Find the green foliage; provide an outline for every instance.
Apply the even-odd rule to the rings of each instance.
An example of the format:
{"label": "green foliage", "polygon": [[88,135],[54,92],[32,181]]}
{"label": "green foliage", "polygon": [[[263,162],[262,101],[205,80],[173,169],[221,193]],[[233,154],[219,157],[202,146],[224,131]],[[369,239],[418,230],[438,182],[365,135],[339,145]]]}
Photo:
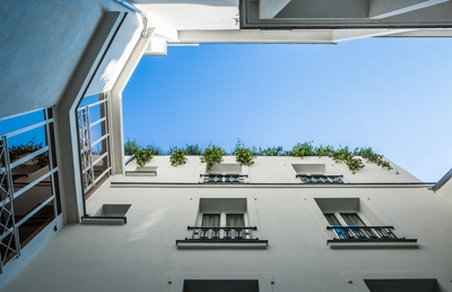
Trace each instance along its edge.
{"label": "green foliage", "polygon": [[132,142],[128,137],[127,140],[124,146],[125,155],[132,155],[140,148],[135,139]]}
{"label": "green foliage", "polygon": [[212,167],[216,164],[220,164],[223,160],[223,156],[226,152],[221,148],[214,145],[209,145],[204,151],[201,157],[201,162],[206,163],[207,165],[207,171],[210,171]]}
{"label": "green foliage", "polygon": [[243,143],[239,140],[238,140],[232,153],[236,156],[236,161],[240,163],[243,167],[243,165],[250,166],[254,164],[255,155],[254,154],[250,148],[245,147]]}
{"label": "green foliage", "polygon": [[184,150],[177,147],[173,147],[169,149],[171,154],[170,157],[170,162],[172,166],[179,166],[183,165],[187,163],[187,159],[186,156],[187,152]]}
{"label": "green foliage", "polygon": [[259,147],[259,150],[257,154],[263,156],[279,156],[284,155],[284,151],[282,146],[274,146],[270,147],[264,148]]}
{"label": "green foliage", "polygon": [[380,166],[389,170],[393,169],[388,161],[384,160],[383,155],[377,154],[373,151],[371,147],[366,147],[368,148],[356,148],[354,151],[354,155],[359,156],[360,156],[365,159],[366,159],[367,162],[376,164],[376,165]]}
{"label": "green foliage", "polygon": [[316,154],[313,144],[313,141],[308,141],[310,142],[298,143],[290,150],[286,152],[287,155],[292,156],[303,158],[305,156],[317,156],[317,152]]}
{"label": "green foliage", "polygon": [[142,167],[152,159],[154,155],[154,152],[152,148],[148,147],[147,148],[141,149],[136,150],[134,154],[135,156],[136,163],[141,167]]}
{"label": "green foliage", "polygon": [[352,172],[353,173],[355,173],[365,167],[361,159],[359,158],[354,157],[354,153],[350,151],[348,147],[347,147],[336,149],[332,154],[328,155],[333,158],[333,160],[337,163],[341,162],[345,163]]}
{"label": "green foliage", "polygon": [[[24,144],[16,146],[9,147],[8,152],[9,152],[10,160],[14,160],[24,156],[27,154],[32,153],[42,148],[43,148],[43,143],[36,143],[35,141],[35,137],[34,137],[26,144]],[[33,158],[32,161],[36,166],[43,167],[47,166],[49,163],[48,153],[43,153]]]}
{"label": "green foliage", "polygon": [[185,148],[185,153],[186,151],[187,155],[202,155],[203,151],[203,149],[199,147],[199,145],[198,144],[194,144],[190,145],[187,144]]}
{"label": "green foliage", "polygon": [[318,157],[327,156],[331,156],[335,151],[334,147],[331,145],[323,146],[323,144],[322,144],[319,146],[314,148],[314,151]]}

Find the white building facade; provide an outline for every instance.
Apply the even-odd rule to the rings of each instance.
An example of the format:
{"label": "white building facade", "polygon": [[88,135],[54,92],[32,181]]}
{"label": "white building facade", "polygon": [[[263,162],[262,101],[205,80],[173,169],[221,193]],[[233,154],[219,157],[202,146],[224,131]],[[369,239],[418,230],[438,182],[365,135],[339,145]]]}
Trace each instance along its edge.
{"label": "white building facade", "polygon": [[[188,165],[173,168],[165,156],[155,157],[145,170],[136,171],[133,160],[126,165],[122,124],[122,92],[142,55],[165,55],[167,45],[194,45],[203,43],[333,43],[367,37],[448,37],[452,35],[452,1],[348,1],[332,4],[325,1],[284,0],[169,1],[58,0],[22,1],[6,0],[0,10],[0,83],[0,122],[10,125],[2,129],[0,143],[0,289],[7,291],[121,291],[208,291],[222,288],[235,291],[388,291],[386,287],[427,287],[425,291],[449,291],[452,278],[451,227],[451,172],[437,183],[423,183],[396,166],[389,172],[371,164],[355,175],[327,158],[258,157],[253,167],[239,167],[233,157],[226,157],[223,164],[208,175],[197,157],[189,157]],[[38,139],[23,150],[11,148],[34,136]]]}
{"label": "white building facade", "polygon": [[192,291],[451,291],[452,254],[450,250],[452,221],[451,203],[432,190],[433,184],[422,182],[394,164],[390,171],[371,164],[353,175],[345,165],[336,163],[329,158],[306,157],[302,159],[294,157],[257,157],[255,165],[247,167],[238,165],[232,156],[225,157],[225,161],[208,172],[198,156],[189,156],[187,165],[171,167],[168,156],[157,156],[143,168],[137,168],[133,159],[126,167],[126,175],[113,175],[86,200],[87,220],[83,224],[69,225],[57,234],[17,277],[8,284],[3,291],[27,291],[33,287],[33,291]]}

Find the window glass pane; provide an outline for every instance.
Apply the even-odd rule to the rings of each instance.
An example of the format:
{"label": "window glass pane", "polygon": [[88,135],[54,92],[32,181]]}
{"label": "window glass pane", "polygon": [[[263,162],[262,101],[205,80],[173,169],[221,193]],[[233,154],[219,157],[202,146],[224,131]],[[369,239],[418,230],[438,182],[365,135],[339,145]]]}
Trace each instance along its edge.
{"label": "window glass pane", "polygon": [[16,223],[41,204],[46,200],[52,196],[51,180],[49,175],[48,177],[15,199],[14,200],[14,212]]}
{"label": "window glass pane", "polygon": [[10,138],[8,138],[8,149],[11,163],[17,160],[46,146],[46,135],[45,126],[42,126]]}
{"label": "window glass pane", "polygon": [[[16,192],[47,173],[50,170],[49,165],[48,150],[46,152],[37,156],[32,159],[25,162],[19,165],[12,169],[13,184],[15,192]],[[50,178],[45,180],[50,181]],[[43,184],[44,182],[39,183]]]}
{"label": "window glass pane", "polygon": [[24,246],[35,236],[46,226],[54,219],[54,210],[52,202],[45,206],[39,211],[25,222],[19,227],[19,235],[21,246],[22,247]]}
{"label": "window glass pane", "polygon": [[[90,132],[91,130],[91,142],[92,144],[106,134],[106,124],[104,120],[103,122],[102,122],[91,127]],[[94,144],[93,146],[95,146]]]}
{"label": "window glass pane", "polygon": [[83,98],[80,103],[79,106],[80,107],[99,101],[100,97],[99,93],[94,95],[88,96],[83,97]]}
{"label": "window glass pane", "polygon": [[[94,166],[94,178],[97,179],[108,167],[108,157],[106,156],[97,163]],[[93,155],[93,160],[99,159],[100,155]]]}
{"label": "window glass pane", "polygon": [[325,213],[324,215],[330,225],[338,225],[340,226],[341,224],[337,218],[333,213]]}
{"label": "window glass pane", "polygon": [[220,214],[204,214],[202,218],[202,221],[201,226],[204,227],[219,227],[220,225]]}
{"label": "window glass pane", "polygon": [[341,215],[345,222],[350,226],[366,226],[364,223],[356,213],[341,213]]}
{"label": "window glass pane", "polygon": [[229,227],[245,227],[244,216],[243,214],[227,214],[226,217],[226,226]]}
{"label": "window glass pane", "polygon": [[0,135],[2,135],[8,133],[12,131],[26,127],[44,120],[44,113],[43,109],[38,111],[34,112],[14,117],[0,121]]}

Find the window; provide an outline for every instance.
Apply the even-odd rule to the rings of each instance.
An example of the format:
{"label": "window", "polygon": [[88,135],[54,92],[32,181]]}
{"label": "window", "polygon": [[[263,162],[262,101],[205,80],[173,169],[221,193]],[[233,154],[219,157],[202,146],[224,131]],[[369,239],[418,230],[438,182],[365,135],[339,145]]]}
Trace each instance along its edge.
{"label": "window", "polygon": [[314,164],[308,164],[302,163],[304,164],[291,164],[296,173],[296,177],[299,178],[302,184],[339,184],[343,183],[342,175],[327,174],[326,165],[318,163]]}
{"label": "window", "polygon": [[87,198],[93,193],[97,186],[101,185],[108,177],[111,173],[110,148],[110,138],[108,118],[108,101],[103,94],[98,95],[88,96],[82,99],[77,110],[77,118],[79,137],[81,173],[84,197]]}
{"label": "window", "polygon": [[437,279],[366,279],[364,281],[370,292],[438,292],[442,291],[439,287]]}
{"label": "window", "polygon": [[199,206],[199,212],[194,226],[189,226],[188,229],[192,232],[191,237],[184,240],[176,240],[177,248],[188,248],[208,246],[209,248],[217,246],[223,248],[233,247],[260,248],[266,248],[268,244],[266,240],[259,240],[256,236],[257,227],[250,224],[247,207],[247,200],[244,198],[201,198]]}
{"label": "window", "polygon": [[185,280],[183,287],[183,292],[228,292],[232,291],[239,292],[259,292],[259,285],[258,280]]}
{"label": "window", "polygon": [[237,163],[221,163],[212,167],[212,169],[205,174],[201,174],[202,183],[217,184],[232,184],[245,183],[246,178],[249,177],[245,174],[242,174],[242,166]]}
{"label": "window", "polygon": [[399,246],[405,245],[411,247],[417,247],[417,239],[409,239],[397,236],[393,226],[387,226],[381,223],[369,208],[362,203],[358,198],[316,198],[315,200],[321,211],[328,225],[326,229],[333,233],[334,237],[327,241],[331,248],[350,247],[353,245],[349,243],[364,243],[381,244],[378,246],[383,247],[382,243],[386,244],[390,243]]}

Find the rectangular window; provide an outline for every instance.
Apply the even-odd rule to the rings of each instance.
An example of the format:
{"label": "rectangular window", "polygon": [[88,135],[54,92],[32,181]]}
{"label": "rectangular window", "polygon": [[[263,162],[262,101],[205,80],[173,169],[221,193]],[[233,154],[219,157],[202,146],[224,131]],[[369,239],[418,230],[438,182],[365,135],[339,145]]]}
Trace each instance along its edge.
{"label": "rectangular window", "polygon": [[365,279],[364,282],[371,292],[439,292],[443,290],[440,288],[436,279],[370,279]]}
{"label": "rectangular window", "polygon": [[204,214],[203,213],[201,226],[204,227],[220,227],[220,214]]}
{"label": "rectangular window", "polygon": [[229,227],[245,227],[244,214],[226,214],[226,226]]}
{"label": "rectangular window", "polygon": [[356,213],[340,213],[341,216],[345,223],[349,226],[366,226],[366,225]]}
{"label": "rectangular window", "polygon": [[336,226],[340,226],[341,224],[337,218],[334,214],[335,213],[324,213],[324,215],[330,225]]}

